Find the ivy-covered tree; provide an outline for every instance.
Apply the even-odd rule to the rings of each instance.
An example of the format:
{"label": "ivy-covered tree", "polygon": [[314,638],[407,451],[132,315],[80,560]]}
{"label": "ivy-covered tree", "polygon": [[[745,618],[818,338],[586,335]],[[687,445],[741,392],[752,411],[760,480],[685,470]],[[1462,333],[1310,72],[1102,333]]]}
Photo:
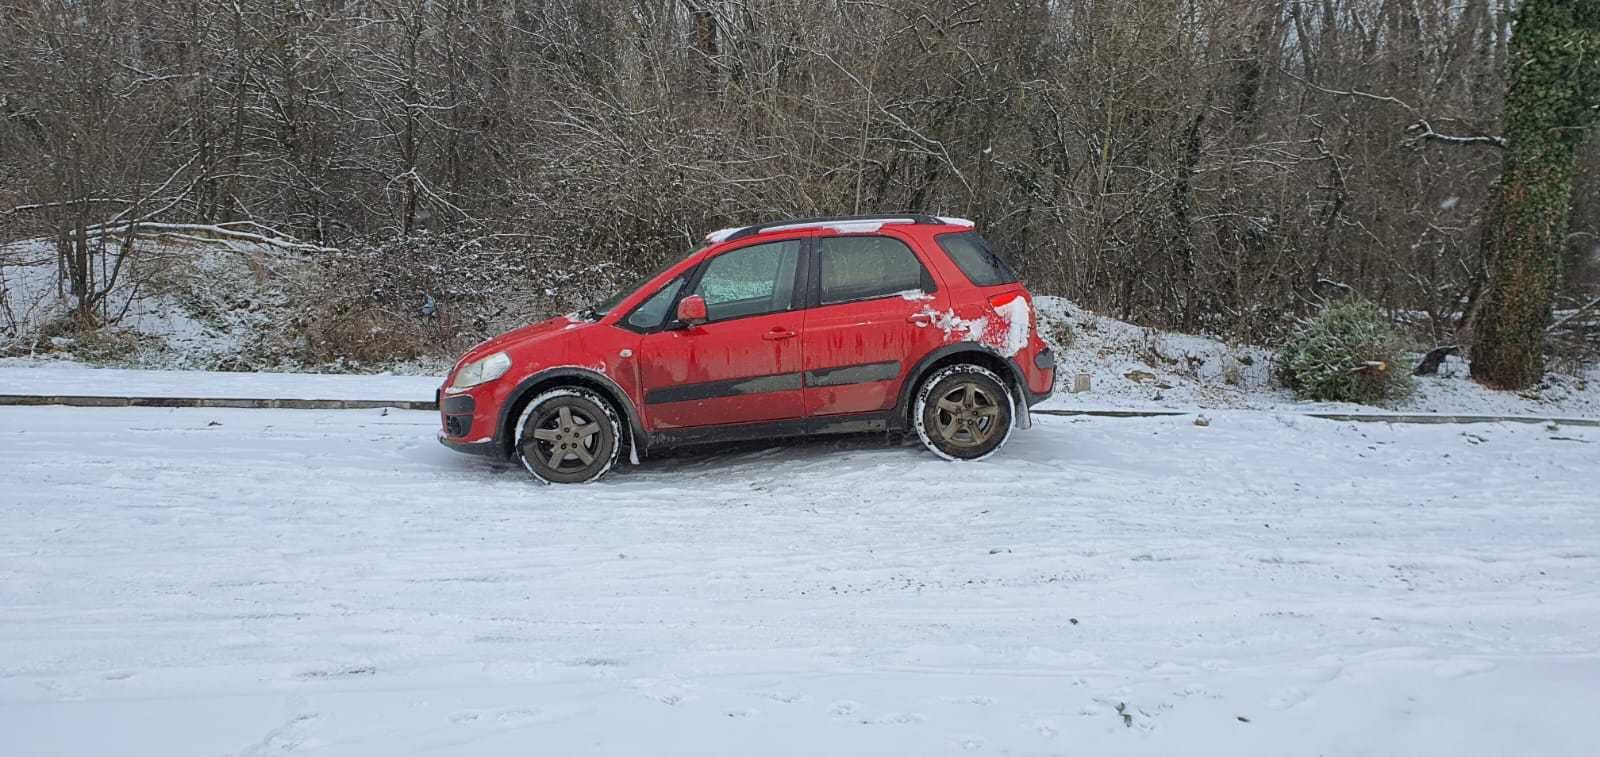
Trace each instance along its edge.
{"label": "ivy-covered tree", "polygon": [[1471,371],[1476,380],[1496,388],[1522,388],[1538,382],[1543,374],[1543,336],[1561,274],[1561,245],[1566,234],[1577,150],[1600,109],[1600,0],[1524,0],[1516,12],[1509,54],[1508,82],[1504,117],[1506,148],[1498,196],[1482,238],[1489,276],[1476,311]]}

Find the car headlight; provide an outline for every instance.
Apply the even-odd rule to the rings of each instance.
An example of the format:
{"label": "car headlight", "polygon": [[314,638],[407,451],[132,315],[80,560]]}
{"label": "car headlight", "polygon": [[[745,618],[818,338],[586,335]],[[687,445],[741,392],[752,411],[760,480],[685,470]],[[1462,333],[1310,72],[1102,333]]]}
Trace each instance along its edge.
{"label": "car headlight", "polygon": [[505,352],[498,352],[468,364],[457,373],[451,384],[451,389],[463,389],[494,380],[504,375],[511,366],[511,360]]}

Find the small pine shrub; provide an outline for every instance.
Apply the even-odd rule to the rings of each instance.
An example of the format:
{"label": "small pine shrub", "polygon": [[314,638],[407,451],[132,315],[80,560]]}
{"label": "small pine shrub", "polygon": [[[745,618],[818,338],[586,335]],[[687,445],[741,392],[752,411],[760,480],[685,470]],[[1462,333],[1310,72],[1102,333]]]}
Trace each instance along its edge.
{"label": "small pine shrub", "polygon": [[1411,389],[1411,373],[1401,364],[1402,340],[1380,310],[1370,302],[1349,300],[1328,307],[1297,331],[1278,355],[1278,374],[1281,382],[1302,399],[1375,404],[1405,396]]}

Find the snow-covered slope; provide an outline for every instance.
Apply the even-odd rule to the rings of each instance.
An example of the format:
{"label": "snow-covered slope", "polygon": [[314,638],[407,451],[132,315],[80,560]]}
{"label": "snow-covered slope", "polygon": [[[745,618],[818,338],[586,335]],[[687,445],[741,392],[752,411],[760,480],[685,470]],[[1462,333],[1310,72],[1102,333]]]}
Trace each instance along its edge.
{"label": "snow-covered slope", "polygon": [[[1056,348],[1058,363],[1058,395],[1045,407],[1164,408],[1233,408],[1370,411],[1374,408],[1351,404],[1301,402],[1274,380],[1274,351],[1259,346],[1227,344],[1219,340],[1140,327],[1088,311],[1061,297],[1036,297],[1040,331]],[[1540,387],[1521,393],[1488,390],[1469,379],[1466,362],[1453,356],[1444,362],[1437,376],[1417,377],[1413,394],[1383,409],[1408,412],[1600,417],[1600,367],[1581,377],[1551,374]],[[1075,374],[1090,376],[1090,392],[1071,394]]]}
{"label": "snow-covered slope", "polygon": [[99,339],[47,334],[48,329],[68,312],[68,300],[60,295],[53,251],[39,242],[24,242],[0,246],[0,285],[12,314],[0,320],[0,346],[14,353],[55,352],[71,356],[106,359],[118,365],[168,369],[204,369],[237,364],[253,344],[280,327],[286,313],[280,277],[294,267],[290,261],[244,244],[229,248],[169,246],[146,251],[122,270],[119,283],[107,300],[114,323]]}
{"label": "snow-covered slope", "polygon": [[1589,755],[1600,740],[1600,534],[1598,430],[1535,425],[1383,426],[1222,411],[1203,429],[1186,419],[1041,419],[987,463],[957,465],[873,438],[660,459],[590,486],[548,487],[438,447],[435,415],[423,412],[0,408],[0,753],[8,755],[654,755],[1056,755]]}

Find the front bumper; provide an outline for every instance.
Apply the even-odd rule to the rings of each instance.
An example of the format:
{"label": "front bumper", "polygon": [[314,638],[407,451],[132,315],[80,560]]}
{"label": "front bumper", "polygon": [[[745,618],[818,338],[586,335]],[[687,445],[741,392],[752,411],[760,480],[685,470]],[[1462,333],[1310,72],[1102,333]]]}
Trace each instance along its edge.
{"label": "front bumper", "polygon": [[504,459],[504,454],[494,438],[470,442],[449,437],[442,431],[437,434],[437,440],[446,447],[456,452],[496,459]]}
{"label": "front bumper", "polygon": [[441,444],[456,452],[495,459],[505,459],[505,453],[493,434],[484,434],[485,427],[493,425],[481,419],[474,420],[478,407],[477,400],[471,394],[449,395],[441,388],[436,391],[436,403],[439,408],[442,429],[435,436]]}

